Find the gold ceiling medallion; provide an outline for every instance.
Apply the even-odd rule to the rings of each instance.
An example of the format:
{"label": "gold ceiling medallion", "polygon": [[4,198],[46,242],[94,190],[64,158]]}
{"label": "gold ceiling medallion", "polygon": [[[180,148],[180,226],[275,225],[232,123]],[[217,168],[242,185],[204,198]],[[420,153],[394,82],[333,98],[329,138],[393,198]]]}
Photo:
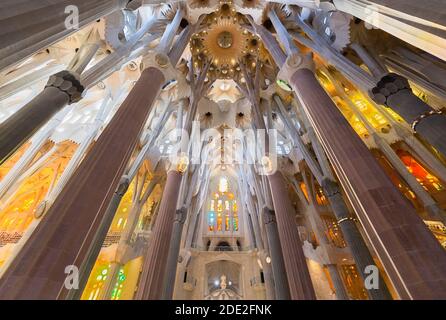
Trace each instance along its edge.
{"label": "gold ceiling medallion", "polygon": [[247,35],[244,33],[239,24],[237,24],[230,18],[221,17],[217,19],[216,23],[211,26],[205,35],[203,43],[209,54],[213,59],[214,62],[217,67],[219,66],[224,69],[234,67],[241,56],[246,49],[247,41]]}
{"label": "gold ceiling medallion", "polygon": [[208,72],[208,80],[223,79],[236,79],[240,78],[240,72],[239,61],[243,59],[247,55],[252,55],[257,56],[260,41],[257,37],[242,27],[241,24],[248,24],[243,15],[238,14],[231,3],[222,3],[218,10],[207,16],[203,23],[205,27],[203,30],[193,36],[190,43],[192,53],[194,57],[194,66],[199,69],[205,60],[213,60]]}

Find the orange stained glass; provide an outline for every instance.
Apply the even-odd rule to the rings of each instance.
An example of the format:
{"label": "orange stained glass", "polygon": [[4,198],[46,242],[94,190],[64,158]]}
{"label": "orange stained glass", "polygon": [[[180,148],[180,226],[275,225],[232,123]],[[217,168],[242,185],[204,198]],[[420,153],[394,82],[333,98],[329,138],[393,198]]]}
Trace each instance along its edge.
{"label": "orange stained glass", "polygon": [[222,213],[219,212],[217,215],[217,231],[222,231]]}
{"label": "orange stained glass", "polygon": [[319,70],[317,72],[317,77],[319,81],[328,93],[332,96],[336,95],[336,89],[325,73]]}
{"label": "orange stained glass", "polygon": [[309,201],[309,196],[308,191],[304,182],[301,182],[300,185],[300,187],[307,201]]}
{"label": "orange stained glass", "polygon": [[118,232],[123,231],[127,223],[128,213],[129,215],[132,205],[132,201],[134,189],[134,183],[131,183],[127,191],[124,195],[122,201],[121,201],[114,217],[111,225],[109,231],[114,232]]}
{"label": "orange stained glass", "polygon": [[217,210],[218,212],[222,212],[223,210],[223,202],[222,200],[218,200],[217,205]]}
{"label": "orange stained glass", "polygon": [[29,225],[34,219],[34,212],[37,207],[49,192],[51,187],[56,184],[77,147],[73,142],[66,141],[57,145],[51,152],[48,158],[38,170],[33,174],[27,177],[10,196],[0,214],[0,232],[5,233],[12,233],[16,232],[21,233],[25,232]]}
{"label": "orange stained glass", "polygon": [[234,197],[235,197],[233,193],[229,192],[228,192],[226,193],[225,193],[227,198],[230,200],[234,199]]}
{"label": "orange stained glass", "polygon": [[327,205],[329,204],[327,199],[321,188],[322,187],[316,186],[316,200],[319,205]]}
{"label": "orange stained glass", "polygon": [[375,149],[372,152],[378,161],[393,183],[400,191],[414,206],[419,213],[424,209],[421,203],[413,192],[405,183],[394,169],[390,163],[387,159],[379,150]]}
{"label": "orange stained glass", "polygon": [[336,71],[332,76],[340,81],[340,85],[348,97],[355,106],[353,108],[350,103],[344,100],[327,75],[319,71],[321,82],[329,94],[330,94],[340,110],[360,137],[367,137],[369,133],[361,120],[354,112],[359,111],[366,120],[377,130],[387,131],[390,126],[388,122],[380,111],[370,102],[369,98],[365,96],[346,79]]}
{"label": "orange stained glass", "polygon": [[344,280],[344,283],[350,297],[355,300],[368,300],[368,295],[366,291],[362,280],[359,275],[357,270],[356,265],[341,265],[341,274]]}
{"label": "orange stained glass", "polygon": [[[25,152],[29,147],[31,144],[28,142],[24,144],[10,157],[0,166],[0,181],[5,177],[12,168],[20,159]],[[54,143],[50,143],[48,145],[52,144]]]}
{"label": "orange stained glass", "polygon": [[333,97],[332,97],[337,106],[346,119],[350,124],[357,134],[362,137],[366,137],[369,135],[368,131],[363,123],[358,117],[351,109],[346,102],[337,96]]}
{"label": "orange stained glass", "polygon": [[397,150],[398,155],[405,165],[409,171],[429,193],[436,193],[445,189],[439,179],[425,169],[410,153],[404,150]]}
{"label": "orange stained glass", "polygon": [[325,231],[327,237],[328,237],[329,241],[333,243],[336,247],[342,248],[346,247],[346,244],[341,230],[335,218],[330,216],[321,216],[322,221],[325,223],[326,230]]}

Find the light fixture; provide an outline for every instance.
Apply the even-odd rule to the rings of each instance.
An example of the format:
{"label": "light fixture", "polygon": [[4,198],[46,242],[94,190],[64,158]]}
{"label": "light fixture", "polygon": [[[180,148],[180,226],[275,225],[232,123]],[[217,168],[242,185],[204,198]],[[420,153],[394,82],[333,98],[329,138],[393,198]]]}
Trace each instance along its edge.
{"label": "light fixture", "polygon": [[272,263],[271,262],[271,259],[268,255],[266,258],[267,259],[265,259],[268,264]]}
{"label": "light fixture", "polygon": [[293,91],[292,90],[291,86],[284,80],[278,79],[277,80],[276,82],[279,87],[284,90],[289,92]]}

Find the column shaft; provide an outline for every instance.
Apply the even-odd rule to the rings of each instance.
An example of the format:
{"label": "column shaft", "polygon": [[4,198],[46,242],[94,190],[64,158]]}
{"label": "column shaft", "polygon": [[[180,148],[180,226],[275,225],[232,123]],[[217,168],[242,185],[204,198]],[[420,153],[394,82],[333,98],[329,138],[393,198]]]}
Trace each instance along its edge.
{"label": "column shaft", "polygon": [[0,164],[5,161],[39,129],[49,121],[51,117],[68,104],[76,102],[80,100],[83,88],[75,74],[68,71],[62,71],[50,77],[44,90],[28,103],[0,124]]}
{"label": "column shaft", "polygon": [[[337,182],[326,179],[322,181],[322,186],[324,193],[327,197],[334,214],[339,223],[343,236],[352,254],[352,255],[362,279],[364,280],[368,274],[365,273],[367,267],[376,264],[357,226],[350,215],[349,211],[342,196],[341,190]],[[382,277],[379,274],[379,288],[368,290],[369,297],[373,300],[388,300],[392,298]]]}
{"label": "column shaft", "polygon": [[173,224],[172,238],[170,241],[170,245],[168,251],[168,255],[166,272],[165,277],[165,284],[162,299],[171,300],[173,296],[177,268],[182,234],[183,232],[183,228],[187,213],[187,209],[183,207],[176,212],[177,216]]}
{"label": "column shaft", "polygon": [[422,100],[413,93],[410,87],[408,80],[397,74],[390,73],[382,78],[377,84],[369,93],[371,97],[376,103],[385,105],[401,116],[414,130],[437,150],[446,157],[446,136],[444,133],[446,129],[446,115],[438,113]]}
{"label": "column shaft", "polygon": [[179,187],[181,183],[182,175],[179,171],[170,171],[167,175],[167,179],[154,228],[151,240],[144,258],[144,263],[137,294],[135,299],[144,300],[160,299],[164,289],[164,283],[170,243],[172,237],[173,223],[175,216],[177,202],[179,194]]}
{"label": "column shaft", "polygon": [[[446,156],[446,116],[442,114],[434,114],[422,119],[418,118],[422,115],[434,111],[433,109],[422,100],[413,94],[412,90],[402,90],[391,96],[387,100],[387,105],[404,118],[409,124],[413,125],[413,123],[417,118],[421,120],[419,122],[414,128],[418,134],[422,137],[437,150],[445,156]],[[414,118],[410,115],[406,116],[407,110],[412,110],[417,112],[416,118]]]}
{"label": "column shaft", "polygon": [[297,70],[291,77],[291,83],[303,105],[317,134],[354,206],[363,227],[381,260],[400,297],[404,299],[441,299],[446,297],[446,255],[443,249],[408,202],[394,186],[376,160],[320,85],[311,70],[303,68]]}
{"label": "column shaft", "polygon": [[68,104],[69,100],[69,96],[65,93],[54,87],[47,87],[30,102],[13,114],[0,125],[0,164],[4,162],[25,142],[42,126],[58,111]]}
{"label": "column shaft", "polygon": [[66,277],[65,268],[71,264],[78,267],[82,265],[96,235],[96,231],[102,223],[105,212],[136,145],[138,138],[150,112],[152,104],[165,80],[162,72],[150,66],[142,72],[141,76],[130,93],[71,178],[17,257],[0,281],[0,299],[64,299],[69,292],[64,285]]}
{"label": "column shaft", "polygon": [[328,265],[327,266],[328,270],[335,289],[336,296],[338,300],[349,300],[349,297],[344,286],[343,282],[336,264],[330,264]]}
{"label": "column shaft", "polygon": [[293,216],[294,211],[288,196],[288,191],[285,186],[285,182],[280,172],[276,171],[275,173],[268,176],[276,215],[277,224],[285,267],[289,286],[291,299],[296,300],[312,300],[316,299],[307,264],[304,254],[296,223]]}
{"label": "column shaft", "polygon": [[72,33],[76,32],[78,29],[72,28],[68,28],[64,25],[67,18],[69,22],[73,22],[69,15],[74,12],[69,10],[65,11],[68,6],[77,6],[79,14],[79,26],[80,28],[120,8],[124,1],[116,0],[64,0],[56,1],[44,0],[36,1],[32,0],[20,1],[7,0],[1,2],[0,9],[0,42],[3,46],[0,50],[0,71],[16,63],[62,39]]}
{"label": "column shaft", "polygon": [[[107,224],[101,224],[95,239],[93,239],[91,248],[87,254],[84,262],[79,270],[79,289],[74,291],[70,291],[68,295],[67,294],[67,299],[80,300],[91,273],[101,249],[103,241],[94,241],[99,238],[105,239],[108,229]],[[108,219],[112,220],[119,206],[122,199],[128,188],[128,184],[123,187],[118,187],[118,190],[114,193],[112,198],[105,212],[104,217],[108,217]],[[112,263],[106,284],[111,280],[117,278],[114,274],[116,271],[117,273],[115,263]],[[107,286],[102,290],[107,291]]]}
{"label": "column shaft", "polygon": [[290,291],[286,274],[286,270],[284,261],[284,257],[281,246],[277,225],[274,213],[269,210],[265,206],[263,216],[263,221],[265,225],[269,249],[271,256],[271,262],[274,280],[275,290],[277,300],[290,300]]}

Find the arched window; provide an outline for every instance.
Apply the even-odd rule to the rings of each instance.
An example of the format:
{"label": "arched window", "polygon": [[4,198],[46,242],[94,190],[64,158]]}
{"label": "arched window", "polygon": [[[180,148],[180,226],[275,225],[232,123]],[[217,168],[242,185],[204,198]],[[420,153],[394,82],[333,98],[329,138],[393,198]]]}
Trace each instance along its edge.
{"label": "arched window", "polygon": [[440,192],[444,190],[444,188],[440,180],[431,173],[419,162],[408,152],[404,150],[398,149],[396,152],[409,171],[418,181],[423,187],[427,191],[431,194],[435,194]]}
{"label": "arched window", "polygon": [[207,216],[207,224],[208,232],[233,232],[239,230],[239,220],[237,203],[234,194],[230,190],[230,186],[227,177],[220,177],[218,181],[217,191],[211,193],[211,199],[209,200],[209,204]]}

